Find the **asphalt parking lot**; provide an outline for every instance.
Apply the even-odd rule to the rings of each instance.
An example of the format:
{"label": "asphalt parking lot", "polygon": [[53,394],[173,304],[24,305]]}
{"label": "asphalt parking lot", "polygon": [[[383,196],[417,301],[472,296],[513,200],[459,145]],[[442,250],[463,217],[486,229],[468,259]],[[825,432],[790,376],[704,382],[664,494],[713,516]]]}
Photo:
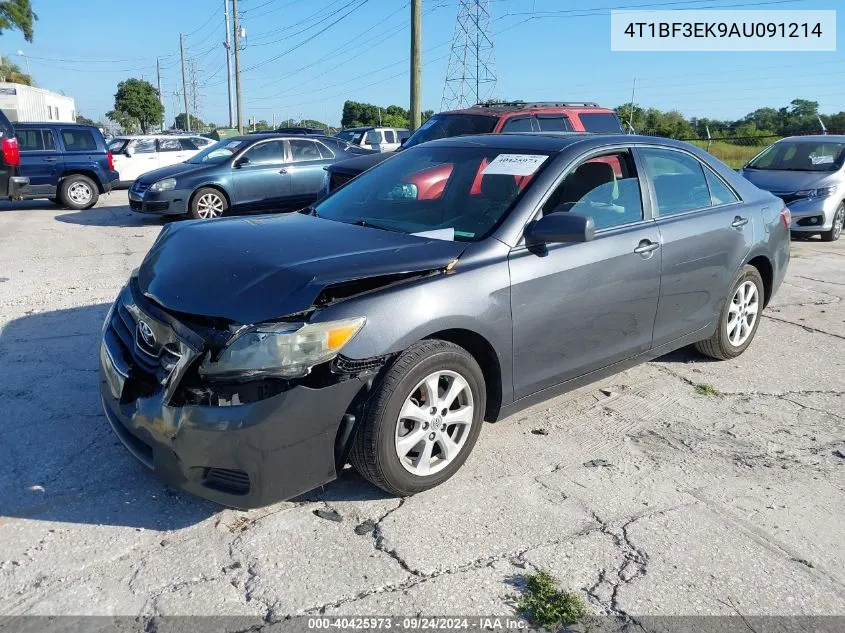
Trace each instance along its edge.
{"label": "asphalt parking lot", "polygon": [[338,481],[289,502],[250,512],[227,510],[191,496],[170,491],[131,457],[110,431],[99,404],[96,365],[101,322],[111,301],[158,234],[163,222],[129,212],[125,192],[115,192],[86,212],[71,212],[42,201],[0,205],[0,614],[238,614],[273,619],[289,614],[514,614],[513,599],[527,570],[547,569],[568,588],[580,592],[595,613],[617,615],[845,615],[845,309],[845,242],[795,241],[787,280],[767,310],[751,349],[733,362],[711,362],[686,349],[487,426],[465,467],[444,486],[405,500],[392,499],[347,469]]}

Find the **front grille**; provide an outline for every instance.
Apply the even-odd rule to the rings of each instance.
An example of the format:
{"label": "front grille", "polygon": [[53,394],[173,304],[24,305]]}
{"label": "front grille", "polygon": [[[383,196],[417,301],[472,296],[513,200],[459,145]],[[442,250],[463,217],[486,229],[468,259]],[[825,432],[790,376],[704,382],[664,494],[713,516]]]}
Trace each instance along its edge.
{"label": "front grille", "polygon": [[248,474],[241,470],[236,470],[217,468],[207,468],[205,474],[203,481],[203,485],[209,488],[222,492],[237,495],[245,495],[249,493],[250,487],[250,483]]}
{"label": "front grille", "polygon": [[137,211],[141,211],[142,209],[142,202],[134,200],[130,200],[129,203],[130,205],[130,209]]}
{"label": "front grille", "polygon": [[169,207],[169,202],[165,201],[161,201],[157,202],[147,202],[147,210],[152,211],[166,211]]}
{"label": "front grille", "polygon": [[113,311],[109,330],[114,336],[106,336],[106,340],[113,345],[118,344],[120,348],[117,355],[129,363],[130,378],[151,378],[163,385],[176,367],[182,357],[177,339],[168,327],[149,319],[149,324],[156,323],[155,328],[159,333],[160,340],[153,338],[151,342],[147,343],[141,333],[141,326],[132,311],[139,311],[135,306],[131,311],[122,297],[118,301]]}
{"label": "front grille", "polygon": [[143,183],[138,180],[135,180],[132,186],[132,191],[141,194],[145,192],[150,188],[151,184],[147,184]]}
{"label": "front grille", "polygon": [[329,192],[333,191],[341,186],[355,177],[354,175],[333,172],[330,174],[329,185]]}

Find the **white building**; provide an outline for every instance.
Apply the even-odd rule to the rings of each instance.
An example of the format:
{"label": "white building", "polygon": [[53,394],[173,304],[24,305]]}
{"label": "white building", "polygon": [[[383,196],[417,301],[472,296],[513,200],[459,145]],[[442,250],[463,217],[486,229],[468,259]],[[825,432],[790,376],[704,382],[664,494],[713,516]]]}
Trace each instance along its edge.
{"label": "white building", "polygon": [[12,122],[41,122],[46,121],[75,122],[77,113],[74,98],[52,92],[44,89],[21,84],[0,82],[0,108]]}

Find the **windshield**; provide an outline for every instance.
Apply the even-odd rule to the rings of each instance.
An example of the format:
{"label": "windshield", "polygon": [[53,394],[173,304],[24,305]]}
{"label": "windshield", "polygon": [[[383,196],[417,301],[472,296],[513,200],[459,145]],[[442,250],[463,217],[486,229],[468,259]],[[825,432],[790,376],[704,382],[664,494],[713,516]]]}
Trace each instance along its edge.
{"label": "windshield", "polygon": [[398,154],[352,180],[314,207],[315,213],[322,218],[447,240],[476,241],[483,239],[504,219],[521,193],[528,187],[537,173],[551,161],[548,154],[530,150],[520,151],[477,146],[473,147],[421,147]]}
{"label": "windshield", "polygon": [[498,120],[495,116],[459,114],[439,114],[430,118],[425,122],[403,143],[402,147],[407,148],[436,139],[466,135],[492,133]]}
{"label": "windshield", "polygon": [[845,154],[845,143],[832,142],[822,140],[818,141],[784,141],[773,144],[748,163],[747,168],[765,170],[783,170],[817,172],[830,172],[835,171],[842,167]]}
{"label": "windshield", "polygon": [[115,138],[109,142],[108,147],[108,151],[114,154],[120,153],[124,151],[128,141],[128,139],[122,138]]}
{"label": "windshield", "polygon": [[335,136],[349,143],[356,145],[360,143],[364,136],[365,131],[355,130],[348,130],[337,133]]}
{"label": "windshield", "polygon": [[245,146],[247,141],[234,139],[236,140],[222,140],[207,147],[192,157],[187,162],[193,164],[213,164],[223,162]]}

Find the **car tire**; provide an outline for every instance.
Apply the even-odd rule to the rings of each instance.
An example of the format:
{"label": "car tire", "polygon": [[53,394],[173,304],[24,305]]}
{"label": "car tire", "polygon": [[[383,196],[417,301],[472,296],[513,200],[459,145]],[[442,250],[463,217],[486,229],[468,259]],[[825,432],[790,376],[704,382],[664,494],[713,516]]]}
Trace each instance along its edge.
{"label": "car tire", "polygon": [[204,187],[195,192],[191,199],[189,210],[191,217],[195,219],[211,219],[223,216],[227,211],[229,206],[225,195],[218,189],[210,187]]}
{"label": "car tire", "polygon": [[[450,342],[432,339],[418,342],[403,352],[387,370],[368,404],[361,427],[357,431],[350,455],[350,462],[360,474],[375,485],[394,495],[407,496],[432,488],[448,480],[465,462],[478,438],[483,423],[486,403],[486,387],[482,371],[473,356],[463,348]],[[435,406],[429,406],[433,401],[434,388],[437,392]]]}
{"label": "car tire", "polygon": [[831,230],[822,233],[821,236],[822,241],[829,242],[833,242],[838,240],[841,234],[843,227],[843,223],[845,223],[845,201],[843,201],[837,208],[834,214]]}
{"label": "car tire", "polygon": [[761,319],[765,300],[765,289],[759,271],[751,265],[745,265],[732,285],[720,317],[716,331],[710,338],[695,344],[696,349],[704,355],[720,360],[728,360],[742,354],[754,338]]}
{"label": "car tire", "polygon": [[72,174],[63,178],[59,187],[58,198],[62,205],[73,210],[84,210],[93,207],[96,203],[99,197],[99,192],[97,186],[92,179],[84,175],[78,174]]}

